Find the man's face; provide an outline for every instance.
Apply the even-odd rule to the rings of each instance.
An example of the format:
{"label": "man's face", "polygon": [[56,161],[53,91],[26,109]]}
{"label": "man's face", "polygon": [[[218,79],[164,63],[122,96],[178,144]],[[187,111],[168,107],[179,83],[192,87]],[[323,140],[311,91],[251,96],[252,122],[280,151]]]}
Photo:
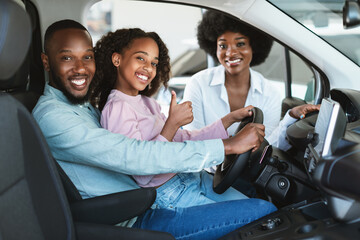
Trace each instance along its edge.
{"label": "man's face", "polygon": [[82,103],[88,100],[88,92],[90,84],[95,72],[95,64],[94,55],[91,37],[85,30],[77,29],[64,29],[55,32],[49,42],[49,45],[46,54],[42,54],[42,60],[46,71],[50,72],[50,79],[49,84],[63,92],[71,102],[75,104]]}

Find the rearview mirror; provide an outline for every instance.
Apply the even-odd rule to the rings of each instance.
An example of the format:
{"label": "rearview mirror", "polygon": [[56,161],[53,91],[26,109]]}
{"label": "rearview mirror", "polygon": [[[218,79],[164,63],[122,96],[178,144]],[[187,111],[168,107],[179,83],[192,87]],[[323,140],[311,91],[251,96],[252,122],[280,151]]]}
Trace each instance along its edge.
{"label": "rearview mirror", "polygon": [[357,26],[360,24],[360,8],[359,1],[357,0],[346,0],[343,9],[343,24],[344,28],[349,28]]}

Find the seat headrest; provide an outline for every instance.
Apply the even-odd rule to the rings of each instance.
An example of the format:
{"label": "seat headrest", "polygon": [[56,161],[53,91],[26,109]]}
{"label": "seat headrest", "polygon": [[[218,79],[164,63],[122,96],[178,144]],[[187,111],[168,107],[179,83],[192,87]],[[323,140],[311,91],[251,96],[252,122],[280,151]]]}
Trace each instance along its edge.
{"label": "seat headrest", "polygon": [[17,3],[11,0],[0,0],[0,81],[8,79],[14,75],[23,62],[28,50],[31,40],[31,26],[30,19],[28,15],[22,7]]}

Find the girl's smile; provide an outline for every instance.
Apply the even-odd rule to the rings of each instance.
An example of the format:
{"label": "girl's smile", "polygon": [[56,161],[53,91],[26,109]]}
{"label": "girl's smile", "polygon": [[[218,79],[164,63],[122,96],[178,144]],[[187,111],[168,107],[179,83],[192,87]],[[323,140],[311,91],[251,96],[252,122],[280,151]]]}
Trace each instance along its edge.
{"label": "girl's smile", "polygon": [[144,75],[140,73],[135,73],[136,75],[140,80],[140,81],[144,81],[144,83],[147,83],[147,81],[149,78],[149,76]]}

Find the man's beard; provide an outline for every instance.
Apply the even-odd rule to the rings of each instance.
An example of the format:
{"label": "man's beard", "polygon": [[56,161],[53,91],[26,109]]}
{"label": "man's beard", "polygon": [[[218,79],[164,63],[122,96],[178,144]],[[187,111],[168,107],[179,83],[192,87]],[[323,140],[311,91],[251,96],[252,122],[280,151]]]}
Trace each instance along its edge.
{"label": "man's beard", "polygon": [[83,104],[89,100],[90,96],[90,86],[87,92],[84,96],[77,97],[73,95],[68,91],[67,90],[64,85],[60,78],[60,77],[57,76],[54,71],[50,68],[50,72],[53,81],[59,90],[63,92],[63,93],[71,103],[75,105],[78,104]]}

